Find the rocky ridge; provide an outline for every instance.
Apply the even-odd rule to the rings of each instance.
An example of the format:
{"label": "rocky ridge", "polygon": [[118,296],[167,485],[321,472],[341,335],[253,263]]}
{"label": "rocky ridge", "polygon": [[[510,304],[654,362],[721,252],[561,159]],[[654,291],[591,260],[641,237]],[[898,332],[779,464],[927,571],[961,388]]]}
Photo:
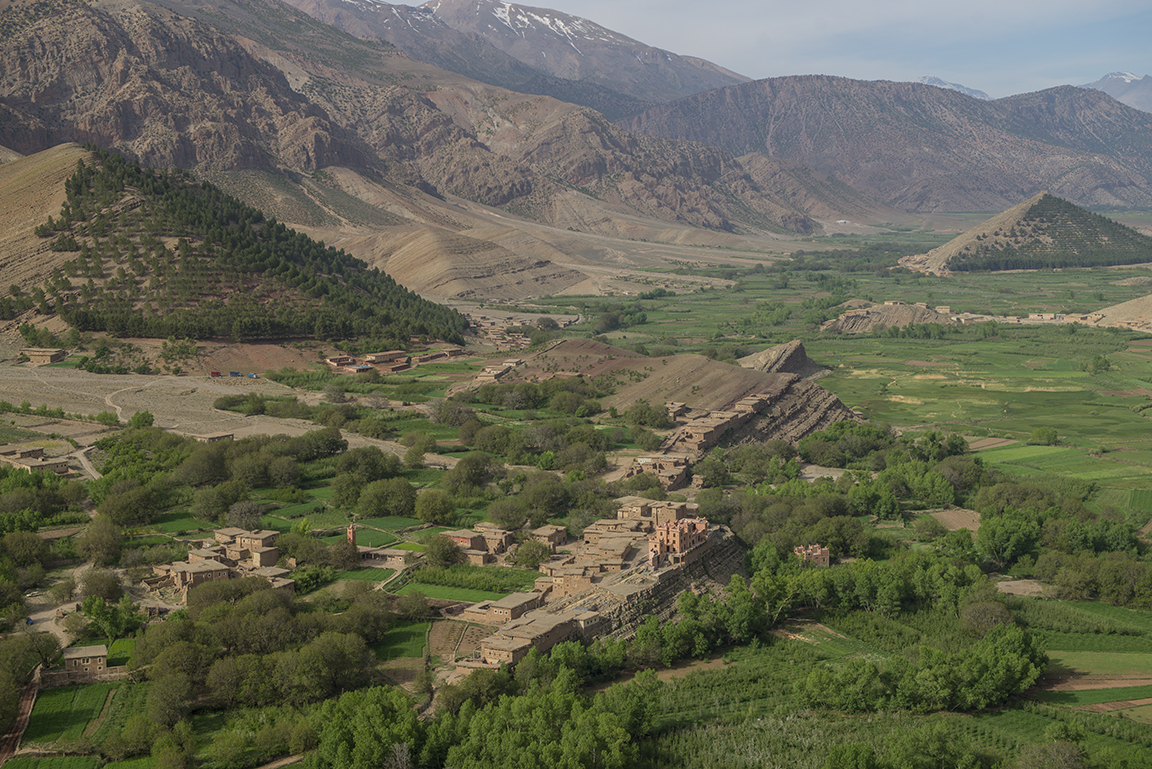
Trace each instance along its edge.
{"label": "rocky ridge", "polygon": [[740,366],[765,373],[794,373],[802,378],[812,378],[826,372],[827,369],[812,361],[807,355],[802,342],[798,339],[787,343],[775,346],[754,354],[738,359]]}
{"label": "rocky ridge", "polygon": [[1152,115],[1127,106],[1101,92],[1067,86],[985,102],[953,91],[915,83],[872,82],[827,76],[796,76],[755,81],[698,94],[652,108],[638,116],[617,122],[629,130],[720,146],[737,156],[753,151],[810,166],[888,204],[911,211],[982,211],[1003,209],[1044,188],[1079,205],[1134,207],[1152,206]]}

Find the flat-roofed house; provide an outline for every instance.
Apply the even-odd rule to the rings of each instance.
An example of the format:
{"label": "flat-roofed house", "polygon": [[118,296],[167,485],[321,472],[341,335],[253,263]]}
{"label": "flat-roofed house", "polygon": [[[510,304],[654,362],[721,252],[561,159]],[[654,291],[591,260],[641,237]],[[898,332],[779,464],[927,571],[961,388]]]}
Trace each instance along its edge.
{"label": "flat-roofed house", "polygon": [[535,592],[527,593],[518,591],[491,603],[488,615],[493,619],[502,622],[518,619],[526,613],[543,605],[543,595]]}
{"label": "flat-roofed house", "polygon": [[545,525],[531,531],[531,535],[533,539],[549,546],[552,552],[555,552],[557,547],[562,546],[567,543],[567,530],[565,526],[549,525]]}
{"label": "flat-roofed house", "polygon": [[442,535],[448,538],[464,550],[482,550],[487,551],[486,541],[483,535],[475,531],[467,530],[457,530],[453,531],[443,532]]}
{"label": "flat-roofed house", "polygon": [[108,651],[106,646],[102,644],[89,646],[68,648],[63,651],[62,658],[64,669],[69,673],[70,677],[76,680],[95,680],[96,676],[103,673],[107,667]]}
{"label": "flat-roofed house", "polygon": [[29,357],[31,363],[38,365],[50,364],[64,360],[67,356],[66,351],[62,349],[46,348],[22,348],[19,354]]}
{"label": "flat-roofed house", "polygon": [[179,562],[171,564],[169,572],[173,580],[173,586],[179,590],[185,592],[195,586],[209,581],[224,580],[231,578],[231,568],[224,564],[213,561],[201,561],[194,563]]}

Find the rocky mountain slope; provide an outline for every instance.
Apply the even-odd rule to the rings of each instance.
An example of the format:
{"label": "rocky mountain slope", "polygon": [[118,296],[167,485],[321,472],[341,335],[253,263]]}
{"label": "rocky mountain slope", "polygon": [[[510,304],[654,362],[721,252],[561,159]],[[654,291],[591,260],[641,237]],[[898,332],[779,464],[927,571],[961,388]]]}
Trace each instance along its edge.
{"label": "rocky mountain slope", "polygon": [[605,407],[625,408],[642,399],[656,405],[669,401],[683,402],[692,408],[717,410],[729,407],[741,398],[760,393],[769,399],[770,407],[733,436],[734,441],[781,439],[796,441],[837,421],[860,419],[832,394],[814,382],[792,373],[766,373],[736,366],[693,354],[651,358],[591,340],[566,339],[542,352],[526,357],[524,367],[517,367],[517,377],[527,377],[529,372],[557,371],[588,376],[615,375],[618,383],[614,393],[601,401]]}
{"label": "rocky mountain slope", "polygon": [[1129,72],[1113,72],[1092,83],[1082,85],[1081,88],[1090,88],[1105,92],[1114,98],[1134,108],[1147,112],[1152,112],[1152,76],[1146,75],[1141,77]]}
{"label": "rocky mountain slope", "polygon": [[1051,268],[1132,264],[1152,261],[1152,238],[1100,215],[1085,210],[1042,191],[924,255],[906,258],[901,262],[907,267],[931,272]]}
{"label": "rocky mountain slope", "polygon": [[[431,199],[462,198],[553,224],[618,236],[619,220],[638,217],[724,231],[810,232],[818,228],[804,207],[765,189],[727,152],[676,140],[630,134],[593,111],[545,97],[520,94],[479,83],[412,59],[377,40],[358,40],[276,0],[102,0],[86,5],[75,0],[24,1],[0,13],[5,35],[0,42],[0,109],[6,118],[0,142],[24,154],[77,138],[110,147],[149,165],[191,167],[238,194],[268,197],[268,207],[301,195],[324,212],[316,217],[353,223],[334,196],[306,188],[334,176],[327,169],[350,168],[365,181],[392,190],[400,217],[422,219]],[[244,177],[244,172],[272,172],[282,178]],[[295,188],[269,197],[268,185]],[[360,182],[337,191],[354,197]],[[792,186],[805,189],[809,182],[798,178]]]}
{"label": "rocky mountain slope", "polygon": [[620,92],[642,101],[659,102],[747,81],[745,77],[698,58],[683,56],[644,44],[601,26],[592,21],[553,10],[519,5],[495,0],[432,0],[422,6],[452,28],[486,41],[515,58],[554,77],[595,84]]}
{"label": "rocky mountain slope", "polygon": [[1043,188],[1080,205],[1119,206],[1152,206],[1152,116],[1116,101],[1102,92],[1066,86],[985,103],[957,92],[915,83],[869,82],[826,76],[799,76],[762,80],[710,91],[656,107],[619,123],[630,130],[715,145],[737,155],[753,151],[802,163],[817,169],[894,206],[916,211],[981,211],[1003,209]]}
{"label": "rocky mountain slope", "polygon": [[291,5],[355,37],[378,39],[415,59],[478,81],[523,93],[551,96],[562,101],[593,108],[612,119],[638,113],[654,103],[587,80],[573,80],[555,76],[529,65],[498,48],[480,34],[462,32],[448,25],[426,6],[416,7],[358,0],[285,0]]}

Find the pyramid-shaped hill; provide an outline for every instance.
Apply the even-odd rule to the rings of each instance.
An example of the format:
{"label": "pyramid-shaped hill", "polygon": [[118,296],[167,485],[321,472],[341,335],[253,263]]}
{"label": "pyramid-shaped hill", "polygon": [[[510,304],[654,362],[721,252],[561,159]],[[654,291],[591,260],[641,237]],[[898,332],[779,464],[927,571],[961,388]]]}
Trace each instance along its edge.
{"label": "pyramid-shaped hill", "polygon": [[1105,266],[1152,262],[1152,238],[1098,214],[1086,210],[1046,192],[1041,192],[924,255],[901,260],[905,266],[930,272],[961,271],[995,271],[1028,269]]}
{"label": "pyramid-shaped hill", "polygon": [[186,173],[145,169],[119,155],[90,146],[66,145],[0,165],[0,274],[11,288],[0,300],[0,319],[46,326],[50,323],[83,331],[144,338],[230,338],[236,341],[317,338],[326,340],[364,338],[376,345],[402,346],[415,334],[459,342],[469,322],[457,312],[422,298],[376,268],[299,233]]}

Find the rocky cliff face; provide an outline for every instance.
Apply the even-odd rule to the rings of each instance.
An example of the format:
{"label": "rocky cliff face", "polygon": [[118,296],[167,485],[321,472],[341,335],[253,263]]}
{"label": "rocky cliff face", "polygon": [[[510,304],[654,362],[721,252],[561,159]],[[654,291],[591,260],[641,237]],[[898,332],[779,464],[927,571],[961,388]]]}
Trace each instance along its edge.
{"label": "rocky cliff face", "polygon": [[763,80],[706,92],[653,108],[619,124],[632,131],[713,144],[737,155],[754,151],[811,166],[892,205],[914,211],[1000,210],[1043,188],[1080,205],[1152,206],[1152,116],[1122,104],[1098,91],[1065,87],[988,102],[918,83],[867,82],[827,76],[803,76]]}
{"label": "rocky cliff face", "polygon": [[205,26],[155,6],[135,5],[106,10],[69,0],[56,0],[53,14],[39,18],[27,17],[0,45],[0,108],[15,118],[5,130],[5,141],[14,149],[28,154],[65,141],[89,141],[119,150],[147,165],[228,170],[283,165],[305,170],[340,164],[369,164],[370,158],[355,136],[290,88],[282,73],[247,54],[241,47]]}
{"label": "rocky cliff face", "polygon": [[790,373],[807,378],[827,371],[808,357],[801,341],[794,340],[790,342],[772,347],[758,353],[739,359],[739,364],[743,367],[766,373]]}
{"label": "rocky cliff face", "polygon": [[834,395],[810,380],[793,375],[781,375],[788,377],[788,381],[779,395],[772,400],[769,411],[761,415],[742,430],[734,442],[760,442],[777,439],[782,439],[794,443],[815,432],[824,429],[839,421],[864,421]]}

